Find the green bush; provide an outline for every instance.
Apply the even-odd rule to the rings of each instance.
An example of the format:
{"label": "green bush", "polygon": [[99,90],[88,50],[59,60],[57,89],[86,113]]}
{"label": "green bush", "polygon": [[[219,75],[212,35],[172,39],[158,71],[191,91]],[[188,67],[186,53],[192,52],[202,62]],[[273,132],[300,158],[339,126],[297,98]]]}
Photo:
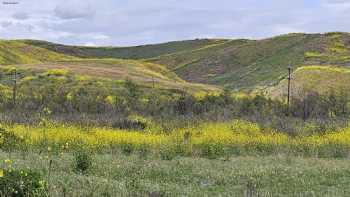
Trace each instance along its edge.
{"label": "green bush", "polygon": [[0,128],[0,147],[2,150],[10,152],[15,150],[21,147],[22,144],[24,144],[24,139],[18,137],[14,134],[2,128]]}
{"label": "green bush", "polygon": [[147,158],[150,153],[150,151],[151,147],[147,145],[140,145],[142,146],[138,147],[137,151],[140,158],[145,159]]}
{"label": "green bush", "polygon": [[88,169],[92,166],[92,163],[93,159],[91,155],[91,152],[88,151],[83,149],[80,149],[74,153],[74,166],[73,166],[75,171],[79,173],[86,173]]}
{"label": "green bush", "polygon": [[130,130],[135,130],[144,131],[150,124],[148,120],[147,119],[140,116],[130,116],[127,118],[118,120],[113,122],[112,125],[113,128],[123,129]]}
{"label": "green bush", "polygon": [[236,133],[240,133],[245,135],[254,136],[261,134],[261,129],[258,124],[247,121],[241,120],[234,120],[231,125],[231,130]]}
{"label": "green bush", "polygon": [[204,144],[200,146],[201,156],[206,157],[210,159],[216,159],[225,155],[225,150],[223,145],[219,144]]}
{"label": "green bush", "polygon": [[37,172],[25,170],[14,170],[10,169],[10,170],[1,171],[0,182],[0,196],[26,197],[32,197],[48,196],[48,192],[47,183],[42,179],[41,175]]}
{"label": "green bush", "polygon": [[132,144],[127,143],[123,143],[122,145],[121,143],[121,149],[122,153],[128,156],[132,154],[134,150],[134,148]]}
{"label": "green bush", "polygon": [[160,156],[162,160],[172,160],[178,155],[176,150],[174,146],[172,145],[164,145],[164,146],[160,148]]}

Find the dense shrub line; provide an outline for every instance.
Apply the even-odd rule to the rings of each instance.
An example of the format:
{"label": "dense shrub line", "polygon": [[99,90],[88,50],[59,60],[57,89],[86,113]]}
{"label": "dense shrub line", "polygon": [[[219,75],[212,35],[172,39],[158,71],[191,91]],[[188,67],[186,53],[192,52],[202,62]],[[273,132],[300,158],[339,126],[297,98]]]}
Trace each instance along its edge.
{"label": "dense shrub line", "polygon": [[[164,90],[137,85],[132,80],[120,81],[97,79],[74,75],[64,70],[51,70],[40,73],[27,70],[16,70],[7,67],[0,70],[0,120],[15,123],[33,123],[48,115],[46,111],[50,112],[51,119],[56,119],[62,122],[79,123],[83,125],[108,126],[124,129],[133,129],[144,130],[147,126],[145,121],[141,119],[128,118],[136,114],[143,117],[148,117],[159,122],[166,122],[162,129],[170,130],[179,125],[193,124],[205,121],[224,121],[236,118],[249,120],[265,126],[292,133],[296,131],[300,125],[309,122],[319,125],[320,132],[330,129],[326,127],[346,127],[350,111],[349,106],[350,94],[342,90],[334,90],[330,92],[321,94],[306,89],[293,96],[289,109],[284,100],[273,99],[261,94],[233,94],[228,90],[218,93],[195,95],[185,91],[173,90]],[[17,82],[15,104],[13,97],[13,81],[9,80],[15,70],[20,77]]]}

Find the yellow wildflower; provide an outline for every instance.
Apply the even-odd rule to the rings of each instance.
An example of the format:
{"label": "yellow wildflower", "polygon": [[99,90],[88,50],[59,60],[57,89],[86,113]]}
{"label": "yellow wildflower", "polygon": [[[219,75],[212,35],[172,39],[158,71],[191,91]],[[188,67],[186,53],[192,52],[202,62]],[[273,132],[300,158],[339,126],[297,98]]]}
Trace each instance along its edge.
{"label": "yellow wildflower", "polygon": [[5,164],[10,165],[12,164],[12,161],[9,159],[5,159],[4,163],[5,161]]}

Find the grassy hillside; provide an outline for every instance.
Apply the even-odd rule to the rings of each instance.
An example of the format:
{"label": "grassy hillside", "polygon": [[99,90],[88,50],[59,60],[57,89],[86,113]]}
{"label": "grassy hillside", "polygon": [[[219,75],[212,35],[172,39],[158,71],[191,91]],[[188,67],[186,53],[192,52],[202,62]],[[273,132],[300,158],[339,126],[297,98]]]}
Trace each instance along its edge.
{"label": "grassy hillside", "polygon": [[[175,89],[186,90],[191,92],[206,91],[215,91],[219,89],[215,87],[198,84],[187,83],[175,74],[164,66],[156,64],[132,60],[113,59],[99,58],[99,56],[109,56],[107,55],[98,55],[103,53],[104,49],[100,47],[98,53],[90,56],[93,58],[80,58],[80,55],[65,51],[65,53],[56,52],[52,50],[37,46],[30,41],[8,41],[2,40],[0,43],[0,65],[12,65],[19,68],[39,70],[63,69],[79,75],[84,75],[94,77],[118,80],[130,79],[141,85],[152,86],[155,84],[156,88],[169,89]],[[175,44],[174,48],[178,47],[181,48],[181,43]],[[198,45],[202,44],[207,41],[199,41]],[[84,48],[88,51],[93,48]],[[71,49],[80,48],[78,47],[72,47]],[[44,42],[36,42],[39,43],[46,43]],[[57,45],[58,47],[62,45]]]}
{"label": "grassy hillside", "polygon": [[212,91],[219,91],[219,88],[214,86],[191,83],[186,82],[173,73],[168,70],[164,67],[160,65],[149,63],[140,62],[132,60],[104,59],[78,59],[66,61],[42,63],[24,64],[15,65],[19,68],[41,71],[58,69],[65,70],[78,75],[94,77],[94,78],[118,80],[123,80],[130,79],[138,84],[150,87],[154,86],[161,89],[177,89],[191,92]]}
{"label": "grassy hillside", "polygon": [[167,65],[172,69],[181,77],[186,80],[193,82],[197,82],[213,84],[225,86],[235,89],[253,89],[262,86],[267,86],[275,84],[286,72],[286,68],[289,63],[298,64],[305,61],[304,54],[312,48],[314,43],[317,43],[320,35],[292,34],[256,41],[239,40],[227,42],[218,46],[207,48],[201,51],[193,51],[193,53],[179,54],[174,54],[170,56],[162,56],[149,61]]}
{"label": "grassy hillside", "polygon": [[160,44],[138,46],[132,47],[92,47],[74,46],[70,46],[52,43],[43,41],[27,40],[23,40],[24,43],[35,46],[44,48],[56,52],[79,57],[86,58],[108,58],[131,59],[143,59],[155,57],[168,54],[175,53],[182,51],[190,51],[198,49],[203,47],[222,43],[226,41],[226,40],[197,39],[197,40],[178,41]]}
{"label": "grassy hillside", "polygon": [[332,65],[337,64],[335,65],[349,66],[350,56],[350,33],[340,33],[334,32],[336,33],[329,33],[321,36],[318,42],[318,47],[314,47],[309,51],[305,53],[306,63],[314,65]]}
{"label": "grassy hillside", "polygon": [[[292,85],[292,94],[295,96],[303,96],[304,93],[311,90],[316,91],[320,93],[324,93],[332,91],[350,91],[349,82],[350,84],[350,69],[342,67],[328,66],[306,66],[298,68],[293,74]],[[287,81],[288,80],[284,79],[275,87],[269,89],[268,91],[271,95],[275,97],[279,97],[283,96],[287,94]]]}
{"label": "grassy hillside", "polygon": [[254,41],[250,40],[235,40],[226,42],[215,46],[211,46],[185,53],[178,53],[149,59],[148,61],[166,65],[182,78],[188,81],[220,85],[229,87],[233,89],[251,89],[262,88],[275,85],[287,75],[287,67],[291,62],[294,67],[301,65],[337,65],[346,66],[350,65],[350,55],[349,51],[350,43],[350,35],[347,33],[329,33],[327,34],[291,34],[279,36],[267,39]]}
{"label": "grassy hillside", "polygon": [[21,41],[10,41],[0,40],[0,65],[16,64],[31,63],[35,63],[50,62],[64,60],[71,60],[75,58],[73,57],[68,55],[57,53],[40,47],[32,46],[34,45],[29,45]]}
{"label": "grassy hillside", "polygon": [[[295,67],[313,65],[341,66],[345,67],[350,65],[350,34],[334,32],[325,34],[289,34],[261,40],[211,40],[207,39],[173,42],[151,45],[132,47],[92,47],[70,46],[63,45],[40,41],[26,40],[16,41],[17,48],[12,46],[14,51],[28,47],[33,51],[39,51],[46,55],[44,57],[34,58],[33,52],[24,56],[22,61],[14,61],[19,58],[13,58],[5,62],[19,63],[26,62],[31,64],[46,61],[46,62],[70,59],[94,59],[109,58],[132,59],[139,61],[138,65],[149,63],[161,65],[163,71],[176,75],[183,80],[192,83],[198,83],[214,85],[239,90],[249,90],[264,89],[276,85],[287,76],[287,67],[290,63]],[[119,62],[116,67],[128,67],[129,61],[121,63],[121,60],[114,60]],[[148,72],[143,72],[141,77],[138,73],[139,78],[150,78],[154,77]]]}

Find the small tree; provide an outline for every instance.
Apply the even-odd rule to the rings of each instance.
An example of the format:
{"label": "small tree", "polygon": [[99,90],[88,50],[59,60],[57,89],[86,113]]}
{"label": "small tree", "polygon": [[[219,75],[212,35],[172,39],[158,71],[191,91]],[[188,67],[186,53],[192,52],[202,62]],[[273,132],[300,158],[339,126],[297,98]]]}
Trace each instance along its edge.
{"label": "small tree", "polygon": [[142,92],[138,85],[129,79],[128,79],[125,81],[126,95],[129,107],[132,109],[136,109],[137,107],[138,101],[142,94]]}

